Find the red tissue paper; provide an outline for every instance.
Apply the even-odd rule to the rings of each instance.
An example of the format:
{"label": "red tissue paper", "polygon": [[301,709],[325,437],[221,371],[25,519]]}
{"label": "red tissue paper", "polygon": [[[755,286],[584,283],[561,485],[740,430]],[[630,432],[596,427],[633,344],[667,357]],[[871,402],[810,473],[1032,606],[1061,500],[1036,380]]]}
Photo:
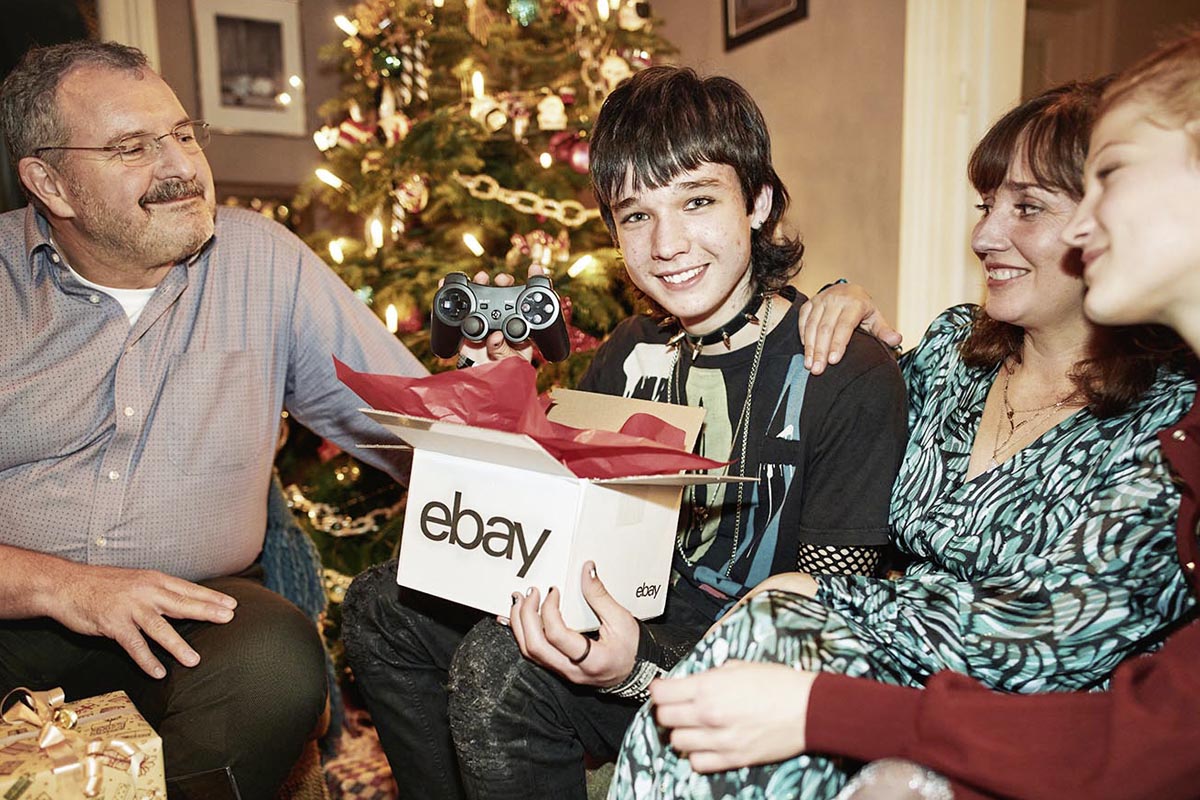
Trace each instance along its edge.
{"label": "red tissue paper", "polygon": [[649,414],[633,414],[618,432],[575,428],[550,421],[537,394],[534,368],[524,360],[516,357],[419,378],[360,373],[334,358],[337,377],[373,408],[419,418],[432,419],[528,435],[579,478],[597,479],[678,473],[687,470],[710,469],[724,465],[683,450],[685,432]]}

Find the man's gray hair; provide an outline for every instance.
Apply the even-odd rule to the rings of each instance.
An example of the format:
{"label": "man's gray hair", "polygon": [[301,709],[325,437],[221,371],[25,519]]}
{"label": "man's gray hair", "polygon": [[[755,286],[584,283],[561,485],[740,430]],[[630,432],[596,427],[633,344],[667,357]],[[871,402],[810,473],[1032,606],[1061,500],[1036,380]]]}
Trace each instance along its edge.
{"label": "man's gray hair", "polygon": [[117,43],[84,40],[30,49],[0,86],[0,127],[6,140],[12,165],[16,166],[22,158],[33,155],[36,148],[66,146],[70,129],[57,108],[56,93],[66,75],[74,69],[86,66],[95,66],[134,72],[151,69],[145,55],[136,48]]}

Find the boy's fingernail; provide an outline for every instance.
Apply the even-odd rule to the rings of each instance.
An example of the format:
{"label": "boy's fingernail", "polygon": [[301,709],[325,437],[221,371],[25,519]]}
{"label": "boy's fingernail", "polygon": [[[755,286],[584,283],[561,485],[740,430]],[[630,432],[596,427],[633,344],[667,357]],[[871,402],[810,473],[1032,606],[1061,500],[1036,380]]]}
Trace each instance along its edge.
{"label": "boy's fingernail", "polygon": [[597,574],[598,576],[597,569],[593,563],[589,571],[589,576],[593,579],[597,579]]}

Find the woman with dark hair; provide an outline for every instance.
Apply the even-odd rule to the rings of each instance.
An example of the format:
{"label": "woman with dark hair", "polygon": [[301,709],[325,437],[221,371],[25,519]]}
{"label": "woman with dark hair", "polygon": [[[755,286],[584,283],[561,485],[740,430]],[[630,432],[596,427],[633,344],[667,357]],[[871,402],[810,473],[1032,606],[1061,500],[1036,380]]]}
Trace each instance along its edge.
{"label": "woman with dark hair", "polygon": [[[806,752],[804,724],[814,673],[828,672],[914,688],[938,671],[955,670],[999,690],[1022,692],[1098,688],[1119,662],[1167,629],[1189,606],[1188,586],[1175,565],[1174,528],[1179,497],[1154,432],[1180,418],[1193,398],[1194,384],[1169,366],[1161,348],[1141,346],[1143,332],[1104,333],[1083,316],[1082,262],[1060,236],[1083,196],[1080,177],[1101,83],[1060,86],[1015,109],[993,126],[971,157],[970,175],[983,200],[971,244],[988,276],[984,310],[962,305],[942,314],[902,365],[909,390],[910,440],[892,498],[893,541],[913,562],[899,580],[793,573],[769,578],[670,673],[684,679],[659,681],[624,741],[610,797],[832,797],[847,779],[841,762]],[[882,714],[875,722],[884,731],[891,721]],[[663,744],[658,727],[669,729],[669,744]]]}

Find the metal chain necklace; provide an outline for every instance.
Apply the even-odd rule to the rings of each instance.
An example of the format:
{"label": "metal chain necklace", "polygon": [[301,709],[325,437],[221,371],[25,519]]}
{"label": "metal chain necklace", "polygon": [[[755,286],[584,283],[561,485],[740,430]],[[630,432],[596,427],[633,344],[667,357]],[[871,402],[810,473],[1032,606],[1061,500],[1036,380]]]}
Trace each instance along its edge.
{"label": "metal chain necklace", "polygon": [[[1015,410],[1009,399],[1009,387],[1013,369],[1009,367],[1006,361],[1002,368],[1004,372],[1004,378],[1002,394],[1003,409],[1009,430],[1003,441],[1000,441],[1002,425],[997,425],[993,450],[987,466],[988,471],[999,466],[998,455],[1009,448],[1018,431],[1034,422],[1049,416],[1054,412],[1060,409],[1078,394],[1078,390],[1074,390],[1056,402],[1045,406],[1024,410]],[[1034,415],[1018,422],[1014,419],[1017,414],[1029,414]]]}
{"label": "metal chain necklace", "polygon": [[[773,293],[763,293],[762,298],[765,303],[761,324],[755,317],[752,322],[760,324],[760,331],[750,369],[746,396],[731,439],[731,457],[734,446],[738,446],[737,477],[744,478],[754,389],[770,325],[770,319],[773,303]],[[686,488],[689,500],[690,514],[689,524],[678,532],[676,539],[676,548],[683,562],[691,568],[696,564],[684,553],[684,535],[697,527],[702,531],[712,510],[711,504],[699,505],[695,502],[695,485]],[[729,577],[740,542],[746,482],[740,480],[736,485],[736,496],[733,543],[723,576]],[[667,387],[668,399],[677,404],[683,404],[680,392],[679,355],[681,342],[674,339],[676,345]],[[723,467],[723,475],[729,475],[730,464]]]}

